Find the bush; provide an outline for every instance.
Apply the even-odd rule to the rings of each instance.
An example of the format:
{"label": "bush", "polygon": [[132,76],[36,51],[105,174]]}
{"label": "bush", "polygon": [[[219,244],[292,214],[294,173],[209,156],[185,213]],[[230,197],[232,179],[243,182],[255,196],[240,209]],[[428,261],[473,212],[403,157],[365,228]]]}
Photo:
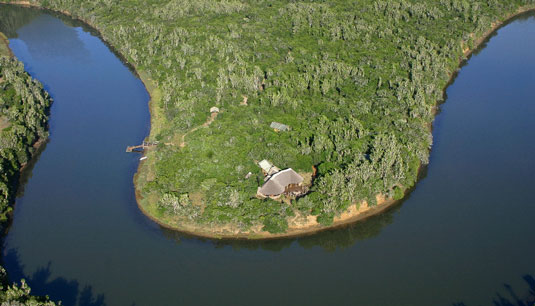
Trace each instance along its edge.
{"label": "bush", "polygon": [[334,214],[332,213],[323,213],[319,215],[318,214],[317,220],[321,225],[328,226],[333,224],[334,218]]}
{"label": "bush", "polygon": [[404,196],[404,189],[401,188],[397,186],[397,187],[394,188],[393,197],[394,200],[401,200]]}
{"label": "bush", "polygon": [[286,218],[277,215],[275,216],[265,217],[263,224],[264,225],[262,230],[266,231],[273,234],[280,233],[285,233],[288,228],[288,224]]}

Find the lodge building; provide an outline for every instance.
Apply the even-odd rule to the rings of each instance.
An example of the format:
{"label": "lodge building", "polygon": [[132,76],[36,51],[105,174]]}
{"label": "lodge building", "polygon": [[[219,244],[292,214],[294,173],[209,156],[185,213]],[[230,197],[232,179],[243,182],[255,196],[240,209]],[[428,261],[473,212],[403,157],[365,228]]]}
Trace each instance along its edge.
{"label": "lodge building", "polygon": [[268,197],[277,198],[283,194],[293,196],[297,196],[303,193],[303,189],[302,183],[304,179],[296,172],[293,169],[290,168],[280,171],[266,177],[265,183],[258,190],[258,195],[262,197]]}

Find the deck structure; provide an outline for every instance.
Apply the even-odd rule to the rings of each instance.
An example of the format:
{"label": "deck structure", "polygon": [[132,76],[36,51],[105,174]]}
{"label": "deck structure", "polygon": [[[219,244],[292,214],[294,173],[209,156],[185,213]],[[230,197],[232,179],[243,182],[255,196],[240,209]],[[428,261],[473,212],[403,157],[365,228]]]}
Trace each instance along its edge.
{"label": "deck structure", "polygon": [[140,145],[134,146],[127,146],[126,151],[127,152],[140,152],[144,151],[147,148],[158,145],[159,142],[148,142],[142,141],[144,142]]}

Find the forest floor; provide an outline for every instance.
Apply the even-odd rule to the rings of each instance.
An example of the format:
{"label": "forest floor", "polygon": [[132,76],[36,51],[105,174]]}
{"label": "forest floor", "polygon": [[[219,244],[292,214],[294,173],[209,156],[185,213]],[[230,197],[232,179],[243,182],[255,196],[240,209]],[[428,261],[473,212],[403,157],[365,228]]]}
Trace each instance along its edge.
{"label": "forest floor", "polygon": [[9,127],[10,125],[10,123],[8,119],[4,116],[0,116],[0,131],[4,129]]}

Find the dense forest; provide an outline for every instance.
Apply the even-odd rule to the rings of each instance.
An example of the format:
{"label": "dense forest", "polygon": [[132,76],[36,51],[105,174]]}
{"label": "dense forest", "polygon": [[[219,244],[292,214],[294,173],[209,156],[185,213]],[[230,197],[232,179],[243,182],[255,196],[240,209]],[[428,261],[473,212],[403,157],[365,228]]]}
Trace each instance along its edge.
{"label": "dense forest", "polygon": [[[230,225],[244,232],[259,227],[273,233],[286,231],[289,220],[314,215],[321,224],[328,225],[351,205],[366,202],[374,206],[377,194],[398,200],[415,183],[420,165],[427,163],[432,141],[430,127],[437,103],[443,98],[443,90],[468,49],[498,22],[522,8],[535,6],[534,0],[438,0],[353,1],[211,0],[126,0],[122,1],[32,0],[33,4],[69,13],[96,27],[104,38],[137,69],[152,94],[152,128],[149,140],[159,142],[158,146],[150,150],[137,178],[137,185],[142,207],[153,217],[172,226],[184,228],[191,224],[212,228]],[[257,162],[266,158],[281,169],[290,167],[304,175],[316,174],[306,196],[277,200],[256,198],[256,191],[264,179]],[[291,126],[289,131],[277,132],[269,127],[273,121]],[[206,124],[212,106],[220,108],[218,116],[210,125]]]}
{"label": "dense forest", "polygon": [[[5,231],[8,224],[8,220],[18,183],[21,168],[27,163],[34,153],[39,142],[45,140],[48,135],[47,129],[48,111],[51,101],[50,97],[39,82],[31,78],[24,70],[23,64],[10,56],[10,52],[5,40],[4,34],[0,33],[0,62],[0,230]],[[30,289],[24,281],[19,285],[15,284],[9,284],[5,270],[0,266],[0,303],[12,305],[56,305],[46,297],[36,297],[30,295]]]}

